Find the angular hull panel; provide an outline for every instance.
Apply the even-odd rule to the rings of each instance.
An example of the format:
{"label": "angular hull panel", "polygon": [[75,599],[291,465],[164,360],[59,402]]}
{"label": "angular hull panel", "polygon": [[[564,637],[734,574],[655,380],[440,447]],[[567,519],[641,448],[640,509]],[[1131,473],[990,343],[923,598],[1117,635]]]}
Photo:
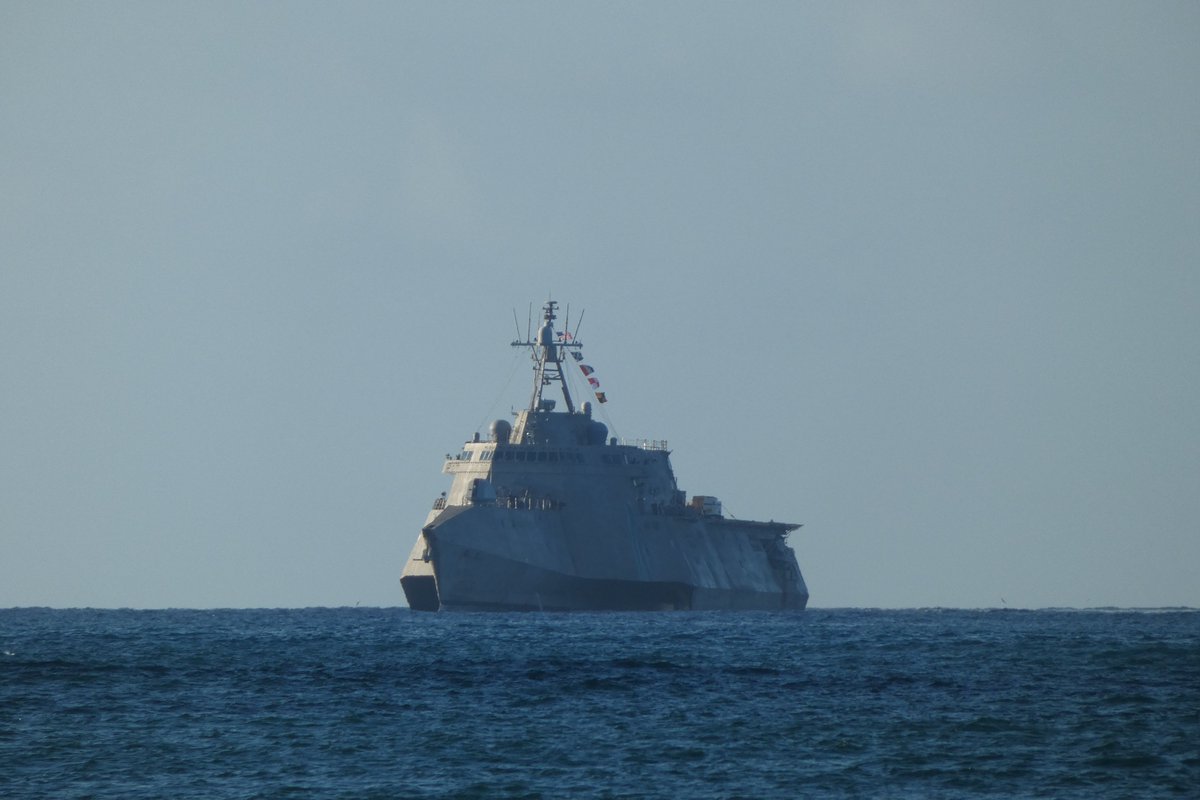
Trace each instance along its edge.
{"label": "angular hull panel", "polygon": [[[790,550],[780,544],[778,552],[771,553],[772,541],[724,529],[730,525],[707,525],[697,520],[673,520],[666,528],[644,532],[580,530],[555,513],[513,512],[493,508],[472,507],[453,510],[423,529],[401,581],[410,606],[415,610],[773,610],[806,608],[808,593]],[[577,567],[574,542],[607,540],[612,553],[608,559],[596,559],[594,545],[585,564]]]}

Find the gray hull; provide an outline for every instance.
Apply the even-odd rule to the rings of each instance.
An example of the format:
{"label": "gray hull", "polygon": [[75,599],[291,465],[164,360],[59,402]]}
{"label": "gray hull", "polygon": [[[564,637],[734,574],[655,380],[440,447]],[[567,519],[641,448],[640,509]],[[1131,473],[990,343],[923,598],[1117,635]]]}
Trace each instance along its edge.
{"label": "gray hull", "polygon": [[[809,596],[791,551],[765,523],[733,523],[722,520],[658,518],[659,526],[643,530],[632,528],[598,531],[591,525],[576,527],[567,515],[550,511],[514,511],[487,506],[448,510],[424,528],[401,582],[411,607],[417,610],[540,610],[551,611],[716,610],[802,610]],[[596,539],[608,542],[605,548],[596,548]]]}

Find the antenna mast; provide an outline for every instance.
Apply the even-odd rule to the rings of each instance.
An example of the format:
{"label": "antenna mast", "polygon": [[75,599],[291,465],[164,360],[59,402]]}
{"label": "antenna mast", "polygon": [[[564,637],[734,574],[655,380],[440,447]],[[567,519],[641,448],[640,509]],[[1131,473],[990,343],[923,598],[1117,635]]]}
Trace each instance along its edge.
{"label": "antenna mast", "polygon": [[534,368],[534,382],[529,411],[549,411],[553,406],[553,400],[542,400],[543,388],[554,383],[559,384],[568,413],[576,413],[563,369],[563,358],[569,348],[579,348],[581,344],[573,340],[569,331],[555,333],[554,324],[558,302],[548,299],[543,309],[543,323],[537,333],[535,340],[531,335],[524,340],[512,341],[512,347],[530,347]]}

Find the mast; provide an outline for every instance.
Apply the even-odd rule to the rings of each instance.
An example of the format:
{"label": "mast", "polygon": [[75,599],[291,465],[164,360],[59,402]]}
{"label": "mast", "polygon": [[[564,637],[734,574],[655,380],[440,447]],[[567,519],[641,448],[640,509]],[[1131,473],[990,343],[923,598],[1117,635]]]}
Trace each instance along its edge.
{"label": "mast", "polygon": [[514,347],[530,347],[533,362],[534,378],[533,391],[528,411],[532,412],[552,409],[554,404],[553,400],[544,401],[542,396],[544,388],[554,383],[559,384],[568,413],[576,413],[565,377],[562,360],[568,348],[580,348],[580,343],[573,340],[569,331],[555,333],[554,324],[558,302],[549,299],[543,309],[543,323],[534,338],[527,335],[526,340],[516,340],[511,343]]}

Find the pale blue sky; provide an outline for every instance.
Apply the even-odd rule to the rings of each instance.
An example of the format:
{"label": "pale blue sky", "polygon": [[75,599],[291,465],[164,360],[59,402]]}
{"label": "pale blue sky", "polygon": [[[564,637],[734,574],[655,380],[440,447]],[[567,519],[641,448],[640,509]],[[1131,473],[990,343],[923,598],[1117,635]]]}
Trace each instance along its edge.
{"label": "pale blue sky", "polygon": [[816,606],[1200,606],[1200,4],[1182,3],[65,3],[0,2],[0,606],[287,606],[404,603],[397,575],[433,498],[448,485],[441,456],[528,398],[528,367],[510,347],[513,311],[552,296],[586,313],[580,338],[611,399],[607,409],[619,435],[669,439],[681,488],[719,496],[734,515],[804,522],[793,539]]}

